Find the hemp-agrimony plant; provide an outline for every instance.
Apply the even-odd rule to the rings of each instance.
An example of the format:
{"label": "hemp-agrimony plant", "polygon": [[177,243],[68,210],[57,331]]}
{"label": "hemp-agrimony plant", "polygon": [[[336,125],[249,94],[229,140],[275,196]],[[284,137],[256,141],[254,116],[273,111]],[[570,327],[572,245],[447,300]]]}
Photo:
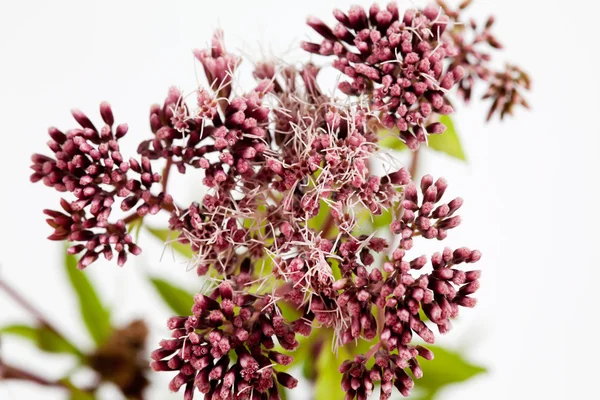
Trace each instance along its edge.
{"label": "hemp-agrimony plant", "polygon": [[[483,97],[492,99],[489,116],[511,114],[515,105],[528,106],[519,91],[529,88],[529,77],[517,67],[509,65],[504,73],[491,69],[489,49],[502,47],[491,32],[492,17],[483,26],[461,19],[467,0],[454,11],[443,4],[400,12],[396,4],[333,11],[338,24],[332,28],[315,17],[307,22],[323,39],[320,43],[302,43],[307,52],[332,58],[334,67],[344,73],[337,92],[316,82],[320,67],[310,62],[294,66],[279,62],[261,61],[255,68],[256,87],[241,95],[232,91],[241,58],[225,50],[222,31],[215,34],[210,49],[194,52],[203,67],[209,85],[186,94],[172,87],[163,105],[152,105],[150,116],[151,135],[140,143],[135,158],[120,153],[119,140],[129,131],[126,124],[117,125],[108,102],[99,106],[103,125],[99,128],[79,110],[72,113],[80,127],[63,132],[50,127],[52,157],[34,154],[32,179],[66,193],[61,211],[45,210],[54,232],[49,239],[73,241],[68,253],[81,255],[78,266],[84,269],[102,256],[124,266],[129,254],[138,255],[142,250],[127,231],[128,225],[164,210],[170,214],[169,227],[179,242],[192,246],[195,270],[211,285],[196,296],[190,314],[171,317],[166,324],[173,333],[151,354],[153,370],[175,373],[169,388],[189,400],[199,391],[207,399],[280,399],[281,387],[293,389],[299,381],[283,368],[294,363],[300,336],[332,334],[332,349],[370,343],[366,352],[339,362],[340,381],[346,399],[364,399],[377,390],[381,399],[389,399],[395,389],[406,397],[422,372],[419,359],[431,360],[435,355],[414,336],[433,344],[436,330],[444,335],[462,307],[473,307],[481,273],[467,265],[480,260],[479,250],[443,248],[429,257],[411,253],[415,240],[443,240],[460,222],[461,198],[447,198],[447,180],[426,175],[417,181],[378,144],[382,134],[396,136],[414,153],[433,135],[444,135],[446,127],[440,117],[452,114],[451,93],[468,102],[477,84],[489,85]],[[166,184],[172,169],[183,175],[189,168],[204,170],[203,184],[209,191],[199,202],[179,205]],[[378,230],[365,223],[387,213],[392,219]],[[121,219],[112,218],[115,207],[130,214]]]}

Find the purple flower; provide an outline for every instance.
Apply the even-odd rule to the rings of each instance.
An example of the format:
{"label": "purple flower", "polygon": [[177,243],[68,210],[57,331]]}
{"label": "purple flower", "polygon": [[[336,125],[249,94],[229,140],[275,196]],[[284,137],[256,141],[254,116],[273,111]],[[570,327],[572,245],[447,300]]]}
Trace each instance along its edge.
{"label": "purple flower", "polygon": [[[494,101],[490,113],[509,114],[515,104],[527,105],[520,93],[520,86],[529,87],[528,76],[515,66],[500,74],[490,70],[484,46],[501,47],[490,31],[492,19],[482,29],[469,25],[474,38],[468,38],[459,18],[467,0],[455,12],[444,5],[400,13],[394,2],[385,8],[374,5],[367,11],[356,5],[347,12],[333,11],[339,23],[333,29],[314,17],[307,23],[324,38],[321,43],[303,43],[303,48],[311,53],[334,57],[333,65],[348,77],[338,88],[351,98],[343,102],[318,85],[319,68],[310,63],[297,67],[271,62],[258,62],[254,71],[256,86],[245,94],[232,91],[240,58],[226,51],[220,30],[215,34],[210,49],[195,52],[209,83],[189,94],[171,87],[163,104],[150,107],[151,136],[138,145],[139,159],[124,160],[117,141],[127,132],[127,125],[115,126],[111,108],[104,102],[100,110],[105,126],[99,130],[79,110],[72,113],[81,127],[64,133],[50,128],[52,157],[34,154],[31,179],[71,194],[72,200],[61,199],[62,211],[44,210],[54,231],[50,239],[74,241],[70,254],[83,253],[78,266],[84,268],[102,255],[109,259],[117,252],[119,266],[124,264],[128,255],[142,252],[127,232],[129,222],[164,209],[170,213],[169,229],[194,251],[193,267],[210,283],[210,289],[196,295],[189,315],[171,317],[167,322],[172,338],[163,340],[152,354],[152,369],[174,373],[169,389],[183,392],[184,399],[191,400],[198,391],[207,399],[281,399],[280,387],[295,388],[298,380],[280,369],[294,360],[287,354],[299,346],[296,334],[307,336],[328,329],[335,347],[365,340],[375,343],[366,353],[343,362],[339,368],[346,399],[365,399],[379,389],[381,399],[390,399],[394,387],[405,397],[423,373],[418,358],[432,360],[433,352],[415,342],[415,335],[427,343],[434,343],[436,335],[448,332],[461,307],[474,307],[481,272],[460,267],[479,261],[481,252],[464,247],[444,250],[429,256],[410,254],[417,238],[444,240],[462,221],[456,213],[463,203],[461,197],[446,201],[447,181],[427,175],[415,183],[408,170],[383,157],[377,142],[382,127],[397,133],[410,149],[417,150],[430,134],[442,134],[445,129],[438,117],[454,112],[447,95],[454,86],[465,100],[470,99],[475,80],[487,80],[491,86],[484,97]],[[172,165],[182,174],[190,168],[201,170],[205,195],[185,207],[175,207],[166,187]],[[364,221],[391,214],[391,222],[382,228],[365,232]],[[280,305],[295,307],[302,317],[291,321],[282,316]],[[133,214],[109,222],[114,205]],[[153,171],[152,162],[165,162],[162,175]]]}
{"label": "purple flower", "polygon": [[62,200],[61,205],[66,214],[56,211],[48,210],[44,211],[50,218],[47,222],[56,230],[49,238],[53,240],[66,240],[74,242],[83,242],[70,248],[69,253],[74,254],[87,250],[77,266],[83,268],[97,259],[101,253],[107,259],[112,259],[113,250],[118,251],[118,263],[123,266],[127,257],[126,249],[136,256],[142,250],[132,242],[132,238],[127,234],[124,221],[119,220],[115,223],[108,222],[115,203],[120,202],[120,210],[127,211],[135,208],[136,215],[156,214],[161,208],[172,209],[172,198],[164,193],[155,195],[150,192],[154,184],[161,180],[160,174],[154,173],[148,158],[142,157],[140,162],[133,158],[126,160],[120,152],[118,140],[128,132],[127,124],[122,124],[113,129],[114,121],[112,110],[108,103],[101,103],[100,112],[105,125],[99,130],[80,110],[73,110],[72,114],[81,127],[70,130],[65,133],[53,127],[49,129],[50,140],[48,145],[54,154],[54,158],[39,154],[32,155],[33,166],[32,182],[42,181],[46,185],[60,192],[70,192],[74,198],[72,201]]}
{"label": "purple flower", "polygon": [[489,87],[483,98],[493,100],[492,104],[488,113],[487,119],[490,120],[494,113],[498,113],[501,120],[507,115],[512,115],[515,106],[520,105],[529,109],[529,105],[520,92],[522,88],[529,90],[531,86],[530,77],[518,67],[511,65],[507,65],[505,71],[495,72],[490,79]]}
{"label": "purple flower", "polygon": [[288,365],[293,361],[293,357],[274,351],[275,341],[286,350],[294,350],[298,345],[294,331],[280,316],[280,310],[269,296],[262,297],[244,294],[236,283],[224,281],[209,295],[199,294],[194,298],[193,316],[172,317],[168,322],[168,328],[172,330],[173,339],[160,341],[160,348],[152,353],[152,368],[156,371],[176,371],[177,375],[172,379],[169,388],[174,392],[185,386],[184,399],[191,400],[196,389],[207,398],[230,399],[275,398],[279,399],[278,384],[291,389],[297,385],[297,380],[286,373],[277,370],[275,365]]}
{"label": "purple flower", "polygon": [[449,202],[438,205],[448,187],[445,179],[441,178],[434,182],[432,175],[425,175],[421,180],[420,188],[421,194],[421,200],[418,199],[418,192],[415,184],[411,183],[404,188],[404,198],[401,203],[400,217],[392,222],[390,226],[392,232],[401,236],[400,246],[407,250],[411,250],[413,237],[418,235],[428,239],[436,238],[442,241],[447,235],[447,231],[458,226],[461,221],[460,217],[453,214],[464,204],[462,198],[456,198]]}
{"label": "purple flower", "polygon": [[308,24],[325,38],[321,44],[303,42],[303,48],[311,53],[336,57],[333,66],[352,79],[339,84],[340,91],[350,95],[369,95],[371,107],[380,113],[379,117],[384,127],[397,129],[401,138],[411,150],[416,150],[421,142],[426,142],[427,135],[441,133],[444,131],[428,121],[432,113],[445,115],[454,112],[445,95],[465,75],[461,65],[450,69],[445,67],[446,61],[457,53],[451,43],[442,39],[449,22],[449,18],[431,6],[422,10],[407,10],[401,20],[396,3],[391,3],[383,10],[375,3],[367,12],[361,7],[355,6],[346,14],[339,10],[334,10],[334,16],[339,22],[333,30],[315,17],[308,18]]}
{"label": "purple flower", "polygon": [[471,0],[463,1],[455,11],[441,0],[437,0],[438,5],[453,23],[451,29],[446,30],[445,36],[453,43],[457,50],[455,55],[451,59],[451,68],[460,66],[464,69],[465,75],[458,85],[458,93],[467,103],[471,99],[473,89],[478,81],[486,82],[489,87],[482,99],[492,99],[492,105],[488,113],[487,120],[489,121],[494,113],[498,112],[502,120],[506,114],[512,114],[515,105],[520,105],[529,109],[528,103],[522,96],[521,90],[530,90],[531,85],[529,77],[523,70],[516,66],[507,65],[505,71],[495,71],[491,64],[492,56],[490,50],[502,49],[502,45],[493,34],[491,29],[495,21],[494,17],[489,17],[482,28],[475,20],[466,21],[462,17],[462,11],[470,5]]}

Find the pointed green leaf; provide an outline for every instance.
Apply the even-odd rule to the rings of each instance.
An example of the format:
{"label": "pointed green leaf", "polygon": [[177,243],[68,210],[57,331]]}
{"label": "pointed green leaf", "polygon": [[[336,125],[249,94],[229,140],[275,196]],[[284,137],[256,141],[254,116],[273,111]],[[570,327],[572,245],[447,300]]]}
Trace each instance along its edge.
{"label": "pointed green leaf", "polygon": [[150,277],[150,281],[161,297],[176,315],[183,316],[190,315],[194,303],[192,294],[183,289],[176,286],[160,278]]}
{"label": "pointed green leaf", "polygon": [[52,353],[64,353],[76,355],[82,358],[82,354],[74,345],[64,338],[46,327],[39,327],[37,328],[25,325],[11,325],[0,329],[0,335],[4,334],[18,336],[30,340],[39,348],[44,351]]}
{"label": "pointed green leaf", "polygon": [[77,260],[75,256],[67,254],[65,250],[65,266],[69,280],[78,298],[79,306],[83,321],[96,345],[102,344],[109,336],[112,330],[110,322],[110,313],[102,304],[94,288],[84,272],[77,269]]}
{"label": "pointed green leaf", "polygon": [[162,243],[167,245],[175,251],[186,258],[191,259],[193,256],[193,252],[191,246],[188,244],[183,244],[176,239],[179,237],[180,233],[175,231],[171,231],[168,229],[151,228],[146,226],[147,230],[155,237],[159,239]]}
{"label": "pointed green leaf", "polygon": [[433,149],[444,153],[459,160],[466,161],[466,156],[464,152],[454,125],[450,117],[444,115],[440,118],[440,122],[446,126],[446,131],[441,134],[433,134],[428,136],[428,146]]}
{"label": "pointed green leaf", "polygon": [[423,377],[415,381],[416,387],[424,390],[428,397],[423,398],[433,398],[433,395],[443,387],[451,384],[463,382],[479,374],[486,372],[485,368],[471,363],[463,357],[460,353],[437,346],[427,345],[427,348],[431,350],[434,354],[434,359],[430,361],[420,359],[419,362],[423,372]]}

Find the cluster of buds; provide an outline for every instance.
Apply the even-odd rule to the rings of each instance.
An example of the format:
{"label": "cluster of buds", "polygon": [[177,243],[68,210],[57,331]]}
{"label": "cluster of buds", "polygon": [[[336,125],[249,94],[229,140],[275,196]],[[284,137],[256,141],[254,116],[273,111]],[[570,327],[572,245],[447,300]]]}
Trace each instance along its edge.
{"label": "cluster of buds", "polygon": [[487,116],[488,121],[497,112],[502,120],[507,114],[511,115],[515,105],[520,105],[528,109],[530,107],[518,90],[530,90],[531,83],[528,75],[518,67],[511,65],[507,65],[505,71],[494,71],[491,61],[492,59],[491,50],[503,49],[502,45],[492,32],[492,27],[496,21],[491,15],[482,26],[473,19],[467,21],[463,16],[463,12],[471,4],[473,0],[465,0],[455,9],[450,8],[443,0],[437,0],[437,4],[443,12],[451,21],[451,29],[446,30],[446,39],[456,48],[455,55],[451,59],[451,67],[462,67],[466,76],[458,84],[457,94],[467,102],[471,99],[473,89],[477,82],[487,82],[489,87],[482,99],[492,99],[492,104]]}
{"label": "cluster of buds", "polygon": [[[137,255],[141,250],[127,233],[127,223],[163,209],[170,212],[169,227],[182,243],[191,245],[197,272],[217,285],[195,297],[190,316],[175,316],[167,322],[173,336],[152,353],[152,369],[176,373],[169,386],[174,392],[184,388],[184,399],[191,400],[197,390],[207,399],[281,399],[280,389],[296,387],[297,380],[276,367],[292,363],[291,353],[298,345],[295,334],[310,336],[315,328],[331,329],[336,347],[361,340],[377,341],[366,354],[344,362],[340,368],[346,399],[365,399],[379,382],[382,400],[390,398],[394,386],[406,397],[414,384],[408,369],[417,380],[422,374],[416,356],[431,360],[432,352],[413,343],[413,334],[432,344],[436,338],[432,328],[446,334],[461,307],[473,307],[480,272],[459,270],[459,264],[478,262],[482,253],[463,248],[417,257],[407,255],[417,237],[442,240],[460,223],[461,198],[442,203],[447,181],[426,175],[420,181],[420,193],[408,170],[382,160],[377,142],[382,127],[395,131],[413,152],[432,134],[443,134],[446,128],[438,117],[453,112],[447,93],[455,87],[468,101],[475,76],[492,84],[486,96],[494,99],[493,112],[510,113],[514,104],[526,105],[517,88],[530,85],[527,76],[514,66],[506,74],[491,73],[479,43],[500,47],[489,30],[491,22],[468,44],[459,20],[464,4],[455,12],[441,5],[401,13],[395,4],[333,12],[339,24],[333,29],[314,17],[307,23],[325,39],[320,43],[303,43],[303,48],[311,53],[336,57],[333,65],[351,80],[338,85],[343,94],[360,97],[358,102],[342,102],[317,84],[318,67],[310,63],[298,68],[270,62],[258,63],[254,72],[257,87],[244,94],[233,94],[234,73],[241,59],[225,50],[222,33],[216,32],[209,50],[194,52],[203,67],[209,85],[195,90],[196,105],[189,105],[180,89],[172,88],[162,106],[153,105],[150,114],[152,137],[138,145],[141,161],[122,159],[117,140],[128,131],[124,124],[113,129],[112,111],[105,102],[100,108],[105,125],[99,132],[81,112],[73,113],[82,128],[63,133],[52,127],[50,145],[56,159],[35,154],[32,179],[74,195],[74,201],[61,201],[65,213],[45,210],[55,231],[51,239],[79,242],[69,249],[71,253],[83,252],[79,265],[84,268],[103,254],[108,259],[116,249],[120,266],[126,261],[126,250]],[[165,188],[172,165],[182,174],[190,167],[203,170],[207,194],[185,208],[175,207]],[[388,212],[394,216],[387,232],[361,232],[360,221]],[[122,211],[135,210],[131,215],[110,224],[107,219],[118,197]],[[288,322],[281,313],[282,302],[297,309],[303,317]],[[151,162],[165,161],[163,176],[153,173]],[[162,192],[152,195],[151,188],[162,179]]]}
{"label": "cluster of buds", "polygon": [[447,230],[457,227],[460,223],[460,217],[453,214],[464,204],[462,198],[456,198],[448,203],[437,205],[441,200],[447,188],[447,183],[445,179],[441,178],[434,182],[432,175],[426,175],[421,179],[420,188],[422,194],[420,202],[418,198],[418,192],[415,184],[411,183],[405,187],[400,218],[391,223],[390,230],[401,237],[400,243],[402,248],[408,250],[412,248],[412,238],[417,235],[430,239],[436,238],[440,241],[447,237]]}
{"label": "cluster of buds", "polygon": [[[408,396],[415,382],[405,371],[409,368],[415,378],[421,378],[423,373],[416,356],[429,360],[433,359],[433,353],[424,346],[411,344],[414,332],[427,343],[434,343],[434,333],[421,318],[420,309],[442,334],[448,332],[451,327],[450,319],[458,315],[459,307],[474,307],[475,301],[471,296],[479,287],[479,271],[463,271],[456,268],[457,264],[477,262],[481,256],[480,252],[462,248],[453,251],[447,247],[442,253],[435,253],[431,258],[432,272],[415,278],[410,272],[420,270],[427,264],[427,258],[422,256],[410,261],[405,260],[405,249],[399,248],[394,251],[390,260],[384,263],[383,268],[373,268],[370,273],[359,266],[355,281],[351,283],[347,277],[335,283],[337,287],[346,287],[338,299],[339,303],[348,304],[352,318],[349,329],[344,335],[345,343],[361,337],[371,341],[376,335],[375,331],[379,329],[379,340],[366,355],[359,355],[353,360],[346,360],[339,369],[343,373],[342,387],[347,394],[346,399],[363,399],[372,394],[375,382],[381,382],[380,399],[390,399],[394,385],[402,395]],[[379,307],[383,312],[383,320],[375,321],[372,310],[373,305]],[[374,363],[370,370],[365,366],[372,358]]]}
{"label": "cluster of buds", "polygon": [[152,368],[156,371],[179,371],[168,386],[175,392],[185,385],[184,400],[192,400],[196,388],[209,399],[230,399],[279,398],[279,385],[291,389],[295,387],[298,381],[288,374],[274,369],[275,365],[287,365],[293,361],[291,357],[274,350],[276,342],[285,350],[294,350],[298,345],[293,329],[285,322],[277,306],[267,297],[257,297],[234,290],[237,284],[224,281],[208,296],[199,293],[195,298],[191,316],[172,317],[167,323],[174,339],[160,341],[160,348],[152,353]]}
{"label": "cluster of buds", "polygon": [[50,140],[47,144],[54,154],[54,158],[39,154],[32,155],[32,182],[42,181],[46,185],[60,192],[70,192],[75,198],[71,201],[62,200],[61,204],[66,214],[58,211],[44,210],[49,217],[48,222],[56,231],[48,238],[54,240],[65,240],[81,243],[70,247],[69,253],[76,254],[86,250],[78,265],[81,269],[96,260],[100,254],[110,260],[115,249],[118,253],[119,265],[123,265],[126,260],[126,248],[136,256],[142,250],[132,242],[132,238],[127,234],[125,223],[122,219],[112,224],[109,220],[113,207],[119,199],[121,211],[128,211],[135,208],[135,215],[142,217],[148,214],[156,214],[161,208],[172,210],[172,198],[164,193],[151,194],[152,187],[161,180],[161,175],[153,172],[150,160],[146,157],[141,157],[141,162],[133,158],[126,160],[120,152],[118,140],[128,132],[127,124],[121,124],[114,128],[114,118],[110,104],[103,102],[100,107],[100,112],[105,125],[99,130],[80,110],[73,110],[73,116],[80,126],[65,133],[54,127],[49,129]]}
{"label": "cluster of buds", "polygon": [[[401,18],[397,5],[393,2],[383,9],[375,3],[367,10],[359,6],[354,6],[346,13],[336,9],[333,14],[338,23],[333,29],[315,17],[308,18],[308,24],[325,39],[320,43],[305,42],[301,45],[306,51],[323,56],[336,56],[333,65],[352,80],[339,83],[339,89],[349,95],[367,95],[369,106],[379,112],[380,124],[389,129],[397,129],[400,138],[411,150],[416,150],[420,144],[426,142],[429,134],[444,133],[445,127],[434,122],[440,115],[452,114],[453,110],[447,95],[455,86],[459,95],[467,101],[471,98],[473,86],[477,80],[490,83],[490,88],[484,97],[494,99],[487,119],[499,110],[501,118],[516,105],[528,106],[526,102],[516,91],[520,87],[529,90],[530,85],[528,76],[517,68],[509,66],[506,72],[494,72],[490,64],[491,56],[484,48],[498,49],[502,47],[490,30],[495,20],[491,16],[481,30],[475,21],[465,23],[462,19],[462,12],[472,1],[466,0],[454,11],[442,1],[438,0],[438,6],[429,6],[421,10],[407,10]],[[510,87],[500,94],[497,89],[500,80],[511,82]],[[514,92],[514,98],[505,91]],[[513,79],[501,78],[509,75]]]}
{"label": "cluster of buds", "polygon": [[387,128],[397,128],[401,139],[413,150],[426,141],[427,135],[443,133],[444,127],[436,124],[426,124],[432,113],[444,115],[454,112],[445,95],[465,74],[461,66],[449,69],[444,65],[448,58],[455,55],[455,50],[451,43],[441,40],[450,19],[431,6],[422,11],[408,10],[400,20],[399,11],[395,3],[390,3],[385,10],[374,4],[367,13],[361,6],[353,6],[347,14],[339,10],[334,11],[334,16],[339,22],[333,30],[315,17],[309,18],[308,24],[325,38],[321,44],[303,42],[303,48],[310,52],[326,56],[335,55],[334,66],[353,80],[339,84],[340,90],[349,95],[369,95],[371,108],[380,112],[381,123]]}
{"label": "cluster of buds", "polygon": [[495,72],[491,77],[489,87],[483,98],[493,100],[492,104],[488,113],[487,120],[491,119],[494,113],[499,113],[501,119],[508,115],[512,115],[515,106],[520,105],[529,109],[529,105],[522,95],[522,89],[530,90],[531,84],[529,76],[517,66],[512,65],[508,65],[505,71]]}
{"label": "cluster of buds", "polygon": [[390,399],[394,386],[404,396],[410,396],[410,390],[414,387],[414,382],[405,370],[410,366],[411,371],[416,378],[422,377],[422,372],[416,359],[417,355],[428,360],[433,359],[433,354],[427,349],[421,346],[417,346],[411,350],[412,357],[409,364],[398,355],[389,352],[382,348],[377,351],[375,355],[375,364],[369,369],[366,365],[369,360],[363,355],[356,356],[354,360],[347,360],[340,366],[339,371],[343,374],[342,383],[343,390],[347,393],[346,399],[365,399],[373,393],[375,384],[380,382],[380,399],[385,400]]}

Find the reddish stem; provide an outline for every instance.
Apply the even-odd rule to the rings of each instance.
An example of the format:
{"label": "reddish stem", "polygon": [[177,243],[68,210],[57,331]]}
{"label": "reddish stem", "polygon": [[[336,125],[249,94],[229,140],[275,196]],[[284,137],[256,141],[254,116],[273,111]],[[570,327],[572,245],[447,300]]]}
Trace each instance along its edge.
{"label": "reddish stem", "polygon": [[[142,218],[144,218],[135,212],[133,212],[133,213],[124,218],[123,220],[126,225],[138,219]],[[170,203],[164,203],[161,205],[161,209],[169,212],[173,212],[176,209],[174,205]]]}
{"label": "reddish stem", "polygon": [[371,359],[376,352],[381,348],[381,342],[379,342],[372,346],[370,349],[364,356],[367,360]]}
{"label": "reddish stem", "polygon": [[40,325],[44,326],[60,337],[63,337],[52,325],[44,316],[41,312],[37,309],[28,301],[23,297],[5,281],[2,279],[0,279],[0,289],[2,289],[16,302],[25,309],[37,320]]}
{"label": "reddish stem", "polygon": [[419,156],[420,152],[418,148],[417,150],[412,153],[412,158],[409,169],[409,172],[412,179],[415,180],[419,162]]}
{"label": "reddish stem", "polygon": [[331,214],[330,212],[321,229],[323,239],[324,238],[328,237],[327,236],[331,231],[334,225],[335,219],[332,213]]}
{"label": "reddish stem", "polygon": [[162,174],[162,182],[163,192],[165,192],[166,194],[168,181],[169,180],[170,172],[173,162],[172,158],[168,158]]}
{"label": "reddish stem", "polygon": [[0,370],[0,380],[5,379],[14,379],[25,380],[44,386],[61,387],[65,388],[70,389],[69,386],[62,382],[58,381],[51,381],[47,379],[31,373],[9,365],[3,364]]}

